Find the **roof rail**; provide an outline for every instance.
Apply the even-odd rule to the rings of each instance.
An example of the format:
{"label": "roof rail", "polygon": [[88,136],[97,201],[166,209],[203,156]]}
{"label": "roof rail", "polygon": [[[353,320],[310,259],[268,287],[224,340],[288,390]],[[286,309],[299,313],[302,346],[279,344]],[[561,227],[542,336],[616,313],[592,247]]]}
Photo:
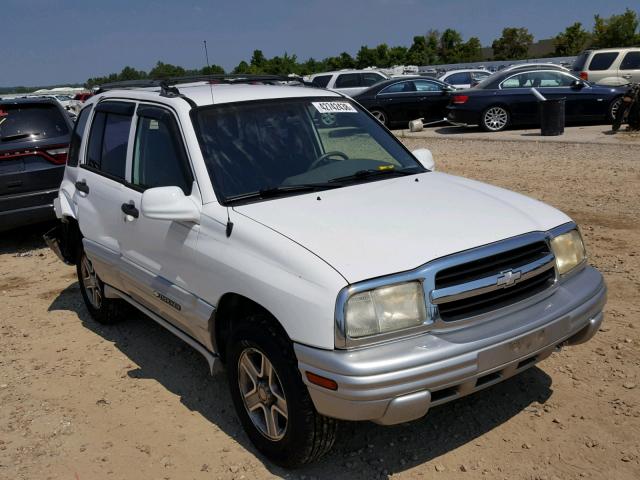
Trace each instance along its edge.
{"label": "roof rail", "polygon": [[281,82],[298,82],[305,85],[308,84],[298,77],[290,77],[278,75],[256,75],[234,74],[214,74],[212,75],[204,75],[173,77],[165,79],[148,79],[113,82],[102,84],[97,87],[96,93],[101,93],[108,90],[119,89],[127,89],[150,88],[157,87],[161,88],[161,93],[171,93],[178,94],[177,90],[175,86],[180,84],[200,82],[205,82],[213,84],[231,84],[246,83],[273,84]]}

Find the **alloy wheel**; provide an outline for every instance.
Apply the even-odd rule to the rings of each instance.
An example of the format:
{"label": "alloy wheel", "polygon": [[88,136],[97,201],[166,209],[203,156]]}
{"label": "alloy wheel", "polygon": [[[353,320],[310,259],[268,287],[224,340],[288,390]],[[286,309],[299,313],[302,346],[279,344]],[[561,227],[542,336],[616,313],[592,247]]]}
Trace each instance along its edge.
{"label": "alloy wheel", "polygon": [[611,106],[610,111],[611,120],[615,120],[617,118],[617,114],[620,108],[622,103],[622,98],[617,98],[619,99],[615,100]]}
{"label": "alloy wheel", "polygon": [[267,438],[274,441],[282,439],[286,433],[288,422],[288,407],[282,384],[274,367],[265,354],[256,348],[248,348],[243,351],[238,360],[238,383],[243,402],[247,412],[254,426]]}
{"label": "alloy wheel", "polygon": [[386,124],[386,117],[385,113],[379,110],[373,110],[371,113],[380,123],[385,124]]}
{"label": "alloy wheel", "polygon": [[487,128],[492,131],[498,131],[503,129],[506,127],[508,120],[508,113],[504,108],[500,107],[491,107],[485,112],[484,117],[484,123]]}
{"label": "alloy wheel", "polygon": [[93,308],[99,310],[102,304],[102,295],[100,285],[100,280],[99,280],[91,262],[85,254],[82,255],[81,265],[82,285]]}

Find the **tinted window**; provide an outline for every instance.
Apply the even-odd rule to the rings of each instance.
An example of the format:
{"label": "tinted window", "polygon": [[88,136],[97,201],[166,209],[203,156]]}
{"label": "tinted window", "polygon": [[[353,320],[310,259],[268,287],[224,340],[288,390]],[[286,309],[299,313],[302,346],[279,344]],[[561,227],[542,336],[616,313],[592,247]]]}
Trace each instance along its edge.
{"label": "tinted window", "polygon": [[446,82],[453,85],[460,84],[471,84],[471,75],[467,72],[461,72],[457,73],[451,75],[445,79]]}
{"label": "tinted window", "polygon": [[490,76],[492,74],[489,72],[474,72],[472,73],[471,74],[472,80],[478,82]]}
{"label": "tinted window", "polygon": [[363,73],[362,76],[362,85],[365,86],[370,86],[384,79],[385,78],[376,73],[370,73]]}
{"label": "tinted window", "polygon": [[49,104],[33,104],[24,103],[20,104],[0,104],[0,138],[3,141],[20,141],[31,140],[32,133],[38,138],[57,137],[69,134],[69,128],[67,123],[60,108],[55,105]]}
{"label": "tinted window", "polygon": [[590,53],[591,52],[584,52],[578,56],[574,62],[572,68],[573,71],[582,71],[584,68],[588,57]]}
{"label": "tinted window", "polygon": [[592,71],[597,71],[606,70],[610,68],[613,62],[618,56],[619,52],[607,52],[603,53],[598,53],[594,55],[591,61],[588,69]]}
{"label": "tinted window", "polygon": [[359,73],[352,73],[350,74],[343,74],[339,75],[336,81],[335,86],[336,88],[340,88],[361,87],[361,77]]}
{"label": "tinted window", "polygon": [[170,114],[165,113],[153,118],[140,116],[138,122],[134,150],[131,183],[144,189],[165,186],[179,186],[187,196],[191,193],[191,177],[189,173],[187,159],[177,126]]}
{"label": "tinted window", "polygon": [[415,80],[413,82],[417,91],[422,92],[427,91],[438,92],[443,90],[443,86],[438,83],[426,80]]}
{"label": "tinted window", "polygon": [[569,87],[576,79],[568,75],[557,72],[533,72],[529,74],[531,80],[532,86],[536,88],[541,87]]}
{"label": "tinted window", "polygon": [[625,56],[621,63],[620,70],[627,70],[640,69],[640,51],[635,51],[633,52],[628,52]]}
{"label": "tinted window", "polygon": [[379,94],[385,94],[405,92],[411,92],[415,91],[415,86],[414,88],[413,82],[407,81],[395,83],[383,89]]}
{"label": "tinted window", "polygon": [[331,78],[331,75],[321,75],[323,76],[318,76],[313,78],[312,83],[313,85],[322,88],[326,88]]}
{"label": "tinted window", "polygon": [[529,73],[521,73],[509,78],[502,82],[501,87],[505,89],[508,88],[529,88],[533,86],[533,82],[531,77]]}
{"label": "tinted window", "polygon": [[100,171],[108,175],[121,179],[125,179],[125,167],[129,133],[131,122],[131,116],[117,113],[98,111],[94,116],[94,120],[92,124],[88,148],[87,165]]}
{"label": "tinted window", "polygon": [[72,167],[78,166],[79,152],[87,121],[92,108],[90,106],[83,109],[80,113],[75,125],[71,138],[69,150],[69,155],[67,165]]}

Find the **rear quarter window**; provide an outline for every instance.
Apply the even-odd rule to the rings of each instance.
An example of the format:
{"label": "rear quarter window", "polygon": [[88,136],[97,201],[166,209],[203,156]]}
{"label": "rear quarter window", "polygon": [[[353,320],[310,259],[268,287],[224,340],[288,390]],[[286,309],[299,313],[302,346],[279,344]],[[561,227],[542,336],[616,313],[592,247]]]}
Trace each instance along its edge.
{"label": "rear quarter window", "polygon": [[601,71],[609,69],[619,54],[619,52],[604,52],[595,54],[591,60],[588,70],[593,71]]}
{"label": "rear quarter window", "polygon": [[315,86],[321,88],[326,88],[331,78],[331,75],[321,75],[323,76],[318,76],[314,78],[313,77],[312,84]]}
{"label": "rear quarter window", "polygon": [[48,104],[32,104],[24,103],[22,104],[0,104],[0,139],[4,141],[15,140],[13,141],[30,140],[32,134],[39,138],[54,138],[70,134],[67,120],[63,116],[63,112],[56,105]]}
{"label": "rear quarter window", "polygon": [[575,60],[573,64],[572,69],[574,71],[580,71],[584,70],[586,63],[587,60],[589,56],[590,52],[584,52],[578,56]]}
{"label": "rear quarter window", "polygon": [[349,74],[340,74],[337,79],[335,83],[335,88],[345,88],[358,87],[362,86],[361,83],[361,77],[359,73],[351,73]]}
{"label": "rear quarter window", "polygon": [[620,70],[631,70],[640,69],[640,51],[633,51],[627,53],[623,59],[620,66]]}

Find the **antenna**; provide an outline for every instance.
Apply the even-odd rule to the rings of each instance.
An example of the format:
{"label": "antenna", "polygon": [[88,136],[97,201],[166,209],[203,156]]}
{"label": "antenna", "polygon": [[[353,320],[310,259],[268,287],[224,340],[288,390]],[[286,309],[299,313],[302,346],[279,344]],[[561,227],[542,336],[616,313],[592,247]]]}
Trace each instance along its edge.
{"label": "antenna", "polygon": [[[209,70],[209,74],[211,74],[211,70],[209,61],[207,45],[207,41],[203,39],[206,62],[207,66]],[[213,88],[212,83],[209,81],[211,96],[212,105],[214,103]]]}

